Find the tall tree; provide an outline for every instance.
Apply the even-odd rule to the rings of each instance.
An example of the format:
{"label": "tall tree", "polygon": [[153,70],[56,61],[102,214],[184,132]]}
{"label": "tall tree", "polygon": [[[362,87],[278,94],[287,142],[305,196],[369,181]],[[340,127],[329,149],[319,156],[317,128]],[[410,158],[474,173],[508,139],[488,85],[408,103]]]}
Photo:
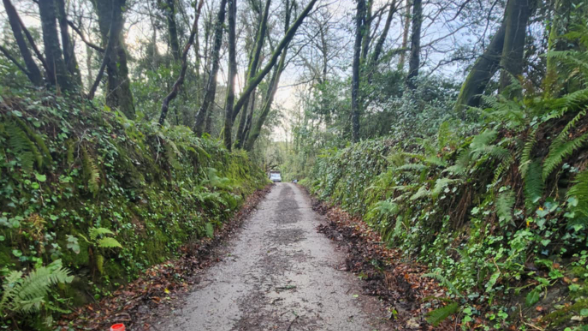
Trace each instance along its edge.
{"label": "tall tree", "polygon": [[288,45],[293,38],[303,21],[310,12],[318,0],[311,0],[302,12],[288,29],[286,33],[276,47],[271,56],[267,64],[246,82],[246,84],[237,101],[235,102],[234,111],[237,112],[242,108],[252,92],[263,80],[276,64],[282,52]]}
{"label": "tall tree", "polygon": [[[261,53],[267,33],[267,24],[271,0],[267,0],[260,22],[255,41],[254,47],[250,57],[249,65],[246,74],[246,80],[247,82],[257,70],[259,66]],[[252,92],[253,96],[250,102],[246,101],[246,104],[249,104],[249,114],[247,111],[248,107],[245,107],[245,111],[242,113],[241,120],[238,127],[237,133],[236,148],[242,148],[244,141],[243,133],[245,130],[246,123],[248,119],[253,112],[254,108],[254,96],[255,92]],[[236,111],[233,115],[233,121],[235,120],[238,114]]]}
{"label": "tall tree", "polygon": [[[270,112],[279,83],[281,75],[286,67],[286,61],[289,45],[286,46],[280,57],[279,64],[275,67],[269,82],[267,90],[263,101],[262,102],[262,108],[258,120],[253,124],[252,113],[248,120],[247,126],[241,138],[244,142],[243,147],[248,151],[252,151],[256,141],[260,134],[263,126]],[[284,32],[287,32],[289,26],[292,13],[296,3],[286,0],[285,5],[286,8],[284,26]]]}
{"label": "tall tree", "polygon": [[3,0],[3,4],[14,36],[22,57],[24,61],[26,69],[25,73],[29,79],[35,86],[43,86],[43,77],[39,68],[35,62],[24,37],[20,19],[18,13],[10,0]]}
{"label": "tall tree", "polygon": [[57,11],[57,16],[59,24],[64,59],[66,67],[70,75],[78,86],[82,86],[81,76],[78,64],[74,50],[74,45],[70,36],[68,29],[68,22],[67,13],[64,0],[55,0],[55,3]]}
{"label": "tall tree", "polygon": [[133,96],[130,88],[130,84],[126,50],[123,35],[124,22],[123,11],[126,7],[126,0],[92,0],[98,16],[99,29],[102,37],[103,48],[112,40],[112,52],[105,51],[104,60],[107,76],[106,89],[105,93],[106,104],[112,108],[118,108],[127,118],[134,119],[135,115]]}
{"label": "tall tree", "polygon": [[228,61],[229,70],[228,74],[227,91],[225,109],[225,116],[224,139],[225,145],[228,150],[231,150],[232,144],[232,135],[233,111],[235,95],[235,81],[237,72],[236,57],[236,4],[237,0],[228,0],[228,54],[229,52]]}
{"label": "tall tree", "polygon": [[413,90],[417,88],[416,82],[416,78],[419,74],[420,60],[420,53],[421,49],[420,44],[421,39],[422,15],[422,0],[413,0],[413,4],[411,22],[412,27],[411,36],[409,63],[409,68],[408,73],[406,79],[406,85],[408,89]]}
{"label": "tall tree", "polygon": [[398,65],[399,70],[403,70],[405,62],[406,54],[406,49],[408,46],[408,38],[410,29],[410,25],[411,19],[410,20],[411,10],[412,5],[410,0],[406,0],[405,3],[404,24],[403,31],[401,49],[402,49],[399,60]]}
{"label": "tall tree", "polygon": [[220,53],[220,49],[222,44],[223,34],[223,28],[226,12],[226,8],[227,0],[221,0],[214,29],[214,44],[213,44],[211,64],[212,67],[207,80],[206,90],[203,101],[196,115],[195,123],[193,129],[197,136],[201,136],[204,132],[207,115],[210,116],[216,93],[217,75],[219,69]]}
{"label": "tall tree", "polygon": [[360,122],[359,124],[360,110],[359,92],[360,86],[360,64],[362,40],[362,34],[364,27],[366,11],[366,5],[365,0],[357,0],[357,6],[355,19],[356,25],[352,71],[351,105],[351,116],[352,138],[353,142],[359,142],[359,136]]}
{"label": "tall tree", "polygon": [[[508,0],[502,22],[499,28],[484,53],[477,59],[462,86],[454,109],[464,117],[464,110],[468,107],[475,107],[479,106],[481,100],[480,96],[485,90],[488,84],[499,68],[503,66],[506,72],[502,73],[500,81],[502,89],[510,83],[510,75],[518,76],[522,73],[523,65],[523,49],[527,26],[532,6],[533,0]],[[507,63],[504,61],[511,61],[514,63]],[[505,41],[509,39],[508,43]]]}
{"label": "tall tree", "polygon": [[533,0],[512,0],[507,3],[505,14],[506,27],[503,51],[500,63],[500,67],[504,69],[501,74],[500,79],[501,88],[503,89],[511,83],[511,77],[517,78],[522,75],[523,69],[525,40],[527,33],[527,26],[531,12],[531,8]]}
{"label": "tall tree", "polygon": [[159,125],[163,125],[166,119],[169,107],[169,103],[176,98],[183,84],[185,77],[188,65],[188,54],[191,47],[195,41],[195,36],[197,32],[198,28],[198,23],[200,15],[201,9],[204,3],[204,0],[200,0],[196,8],[194,20],[188,40],[183,50],[181,58],[182,63],[180,73],[176,81],[173,86],[171,91],[164,99],[162,103],[160,116],[159,121]]}
{"label": "tall tree", "polygon": [[41,21],[45,58],[47,65],[47,78],[49,83],[54,86],[58,86],[60,89],[67,90],[71,89],[74,85],[69,76],[64,59],[58,36],[56,10],[54,0],[39,0],[38,3]]}
{"label": "tall tree", "polygon": [[164,7],[164,12],[166,17],[168,29],[168,39],[171,51],[173,57],[176,62],[180,60],[180,49],[177,28],[176,20],[175,15],[176,11],[175,6],[175,0],[164,0],[161,6]]}

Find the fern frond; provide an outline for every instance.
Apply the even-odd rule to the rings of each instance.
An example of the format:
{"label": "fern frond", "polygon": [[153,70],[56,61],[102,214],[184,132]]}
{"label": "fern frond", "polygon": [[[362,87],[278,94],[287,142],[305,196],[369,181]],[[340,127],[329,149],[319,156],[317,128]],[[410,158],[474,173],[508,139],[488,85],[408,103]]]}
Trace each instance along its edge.
{"label": "fern frond", "polygon": [[87,182],[87,186],[89,191],[95,196],[97,195],[100,189],[100,174],[99,170],[91,156],[84,146],[81,150],[82,150],[82,160],[83,172]]}
{"label": "fern frond", "polygon": [[40,169],[43,163],[43,157],[33,142],[28,136],[19,126],[13,125],[4,126],[9,136],[9,145],[13,153],[20,162],[21,168],[26,172],[32,172],[35,162]]}
{"label": "fern frond", "polygon": [[435,185],[432,191],[431,190],[431,195],[433,198],[437,198],[444,190],[449,185],[457,182],[461,182],[461,180],[455,179],[444,178],[440,178],[436,180]]}
{"label": "fern frond", "polygon": [[422,186],[421,186],[417,192],[409,198],[411,199],[409,200],[416,200],[423,197],[432,195],[431,194],[431,192],[427,189],[426,185]]}
{"label": "fern frond", "polygon": [[500,220],[503,220],[511,223],[513,222],[512,209],[514,205],[515,201],[515,193],[511,190],[503,192],[498,195],[496,201],[496,211],[498,216]]}
{"label": "fern frond", "polygon": [[102,238],[97,240],[98,247],[103,248],[123,248],[121,244],[115,239],[110,237],[105,237],[107,238]]}
{"label": "fern frond", "polygon": [[99,236],[107,234],[112,235],[114,235],[114,233],[110,230],[106,228],[101,228],[103,227],[95,228],[93,227],[89,229],[89,235],[91,239],[92,240],[96,240]]}
{"label": "fern frond", "polygon": [[586,110],[584,110],[580,112],[571,120],[570,120],[558,135],[552,142],[552,146],[558,146],[563,144],[567,141],[569,132],[577,123],[580,120],[586,115]]}
{"label": "fern frond", "polygon": [[532,209],[543,195],[544,187],[544,183],[541,171],[541,162],[538,160],[531,162],[528,167],[524,181],[525,203],[528,210]]}
{"label": "fern frond", "polygon": [[584,170],[584,171],[577,175],[574,181],[574,185],[570,189],[567,194],[568,197],[575,197],[577,200],[577,205],[572,209],[576,212],[588,217],[588,170]]}
{"label": "fern frond", "polygon": [[525,143],[521,156],[519,168],[522,178],[525,178],[530,164],[532,160],[531,159],[531,154],[534,146],[536,142],[536,137],[537,127],[532,129],[528,136],[527,140]]}
{"label": "fern frond", "polygon": [[570,156],[573,152],[583,146],[588,140],[588,133],[586,133],[581,136],[570,141],[560,144],[554,146],[554,144],[551,145],[549,153],[544,162],[543,167],[543,180],[547,179],[550,174],[561,164],[565,158]]}
{"label": "fern frond", "polygon": [[436,327],[444,320],[448,318],[452,314],[456,313],[459,307],[458,303],[454,302],[442,307],[434,310],[428,313],[426,318],[427,322]]}

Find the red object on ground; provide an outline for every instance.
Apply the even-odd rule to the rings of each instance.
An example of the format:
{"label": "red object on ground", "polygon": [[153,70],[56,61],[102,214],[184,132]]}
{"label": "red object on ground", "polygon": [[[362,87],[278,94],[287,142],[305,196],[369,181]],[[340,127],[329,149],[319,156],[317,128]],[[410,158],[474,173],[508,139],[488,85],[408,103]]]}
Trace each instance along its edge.
{"label": "red object on ground", "polygon": [[125,328],[124,324],[120,323],[121,324],[115,324],[111,326],[110,331],[125,331]]}

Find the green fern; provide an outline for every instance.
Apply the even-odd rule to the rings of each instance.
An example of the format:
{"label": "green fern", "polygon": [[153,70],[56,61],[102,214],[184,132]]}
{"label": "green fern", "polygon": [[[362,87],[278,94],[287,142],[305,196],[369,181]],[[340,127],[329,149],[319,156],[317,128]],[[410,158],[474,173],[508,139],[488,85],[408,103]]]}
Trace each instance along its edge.
{"label": "green fern", "polygon": [[557,146],[562,145],[566,142],[568,138],[569,132],[586,114],[585,110],[580,112],[571,120],[570,120],[558,135],[552,142],[552,146]]}
{"label": "green fern", "polygon": [[45,305],[51,286],[61,283],[70,283],[73,279],[68,270],[62,267],[61,260],[56,260],[49,265],[36,268],[28,275],[23,277],[23,273],[19,271],[13,271],[5,278],[3,286],[3,295],[0,301],[0,315],[7,317],[10,313],[23,314],[29,314],[41,311]]}
{"label": "green fern", "polygon": [[565,158],[570,156],[574,151],[582,147],[588,140],[588,133],[586,133],[581,136],[569,141],[563,143],[555,144],[551,144],[549,153],[544,162],[542,171],[543,179],[546,180],[553,171],[562,163]]}
{"label": "green fern", "polygon": [[94,228],[90,228],[89,232],[89,236],[91,240],[96,240],[99,236],[108,234],[109,235],[114,235],[114,233],[110,230],[106,228],[98,227],[100,228],[96,228],[92,227]]}
{"label": "green fern", "polygon": [[501,193],[497,196],[496,203],[496,211],[498,216],[500,220],[503,220],[509,223],[513,223],[512,209],[514,205],[515,201],[515,195],[512,190],[508,190]]}
{"label": "green fern", "polygon": [[98,168],[95,163],[90,154],[85,147],[82,147],[82,163],[84,176],[87,182],[88,189],[95,197],[98,193],[100,189],[100,173]]}
{"label": "green fern", "polygon": [[43,163],[43,157],[33,142],[28,136],[19,126],[13,125],[6,125],[5,129],[9,137],[9,145],[13,153],[20,162],[21,168],[26,172],[32,173],[35,163],[39,169]]}
{"label": "green fern", "polygon": [[444,320],[448,318],[452,314],[456,313],[459,307],[458,303],[454,302],[442,307],[434,310],[428,313],[427,314],[426,321],[436,327]]}
{"label": "green fern", "polygon": [[584,170],[584,171],[577,175],[574,181],[574,185],[570,189],[567,194],[568,197],[575,197],[577,201],[577,205],[573,209],[574,211],[587,217],[588,217],[588,170]]}
{"label": "green fern", "polygon": [[543,195],[544,187],[544,183],[541,171],[541,162],[537,160],[530,162],[524,180],[525,204],[528,210],[533,209],[537,204],[539,200]]}
{"label": "green fern", "polygon": [[123,248],[123,246],[114,238],[109,237],[105,237],[105,238],[98,239],[97,242],[98,247],[103,248]]}
{"label": "green fern", "polygon": [[444,178],[440,178],[436,180],[435,185],[432,191],[431,190],[431,195],[433,198],[437,198],[445,189],[448,186],[455,183],[460,182],[461,182],[461,180],[455,179]]}
{"label": "green fern", "polygon": [[536,136],[537,128],[533,128],[529,133],[521,154],[521,156],[519,168],[522,178],[526,177],[529,165],[532,161],[531,158],[531,154],[536,142]]}

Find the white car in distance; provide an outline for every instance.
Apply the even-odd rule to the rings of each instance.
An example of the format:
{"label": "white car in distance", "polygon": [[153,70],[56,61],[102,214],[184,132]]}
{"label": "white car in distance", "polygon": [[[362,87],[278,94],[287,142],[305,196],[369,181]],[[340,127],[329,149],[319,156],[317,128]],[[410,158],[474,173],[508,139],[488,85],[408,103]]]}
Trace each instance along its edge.
{"label": "white car in distance", "polygon": [[274,182],[280,182],[282,181],[281,174],[279,173],[270,173],[270,180],[272,180]]}

